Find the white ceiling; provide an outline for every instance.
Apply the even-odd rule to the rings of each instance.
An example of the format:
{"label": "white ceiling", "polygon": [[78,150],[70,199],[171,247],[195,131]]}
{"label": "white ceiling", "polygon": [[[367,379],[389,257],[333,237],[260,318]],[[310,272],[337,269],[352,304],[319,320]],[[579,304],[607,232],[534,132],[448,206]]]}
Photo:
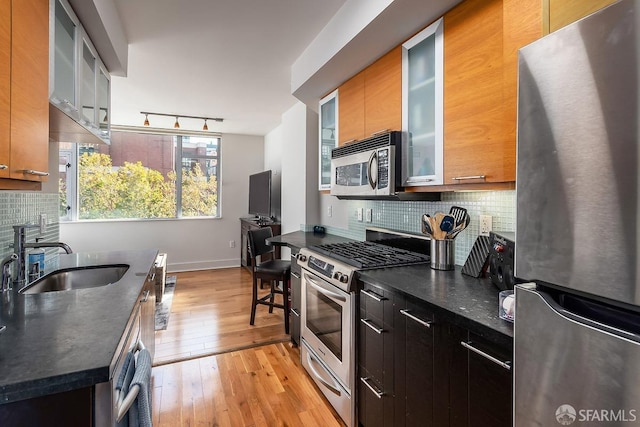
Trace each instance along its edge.
{"label": "white ceiling", "polygon": [[[282,114],[298,101],[291,94],[291,66],[346,0],[114,0],[129,43],[128,77],[112,77],[112,124],[141,126],[144,118],[139,111],[148,111],[171,114],[225,118],[223,123],[209,122],[209,129],[214,132],[264,135],[280,124]],[[174,119],[150,116],[151,127],[173,127]],[[202,121],[183,119],[180,126],[185,129],[198,130],[202,128]]]}

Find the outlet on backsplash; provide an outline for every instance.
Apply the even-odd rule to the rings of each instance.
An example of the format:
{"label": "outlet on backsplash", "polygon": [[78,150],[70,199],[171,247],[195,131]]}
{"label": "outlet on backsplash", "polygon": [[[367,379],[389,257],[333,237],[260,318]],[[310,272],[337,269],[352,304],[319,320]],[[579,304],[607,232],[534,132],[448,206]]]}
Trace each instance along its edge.
{"label": "outlet on backsplash", "polygon": [[372,209],[366,209],[365,212],[365,221],[369,223],[372,222]]}
{"label": "outlet on backsplash", "polygon": [[480,234],[486,236],[490,235],[489,234],[492,230],[492,216],[490,215],[480,215]]}

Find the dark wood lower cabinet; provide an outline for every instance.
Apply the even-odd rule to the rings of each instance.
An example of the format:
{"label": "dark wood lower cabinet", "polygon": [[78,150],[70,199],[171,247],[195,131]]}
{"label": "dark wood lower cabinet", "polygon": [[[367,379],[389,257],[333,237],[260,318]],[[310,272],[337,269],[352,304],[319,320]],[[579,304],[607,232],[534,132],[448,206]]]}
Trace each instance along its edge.
{"label": "dark wood lower cabinet", "polygon": [[92,388],[85,388],[14,402],[0,406],[0,426],[22,427],[45,426],[66,426],[89,427],[93,425],[92,403],[93,397]]}
{"label": "dark wood lower cabinet", "polygon": [[434,331],[436,327],[433,313],[408,300],[397,298],[396,317],[396,331],[395,348],[396,352],[394,373],[397,391],[395,425],[428,427],[434,425],[433,397],[434,393]]}
{"label": "dark wood lower cabinet", "polygon": [[[510,369],[496,362],[512,362],[512,352],[508,349],[493,345],[470,333],[469,338],[469,344],[474,348],[479,350],[483,355],[479,354],[472,350],[468,350],[468,363],[469,427],[507,427],[512,425],[512,374]],[[493,362],[490,358],[496,359]]]}
{"label": "dark wood lower cabinet", "polygon": [[359,425],[365,427],[389,426],[482,427],[506,427],[512,425],[512,374],[509,368],[512,357],[512,345],[497,344],[449,322],[431,310],[429,305],[388,289],[364,282],[359,298],[358,356],[358,374],[357,395]]}

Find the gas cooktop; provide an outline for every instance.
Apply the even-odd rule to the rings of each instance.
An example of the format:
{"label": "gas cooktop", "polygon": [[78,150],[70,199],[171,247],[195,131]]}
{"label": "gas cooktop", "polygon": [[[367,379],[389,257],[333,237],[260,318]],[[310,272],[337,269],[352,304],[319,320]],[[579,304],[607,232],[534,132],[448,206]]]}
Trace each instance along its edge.
{"label": "gas cooktop", "polygon": [[308,249],[315,252],[332,258],[360,269],[368,269],[415,264],[427,263],[430,259],[428,255],[369,241],[362,241],[360,242],[350,242],[309,246]]}

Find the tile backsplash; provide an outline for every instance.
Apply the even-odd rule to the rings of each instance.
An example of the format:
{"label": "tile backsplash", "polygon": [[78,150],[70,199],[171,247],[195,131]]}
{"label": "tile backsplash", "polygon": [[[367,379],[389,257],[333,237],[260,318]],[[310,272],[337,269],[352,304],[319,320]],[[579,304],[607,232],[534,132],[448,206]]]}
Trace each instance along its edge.
{"label": "tile backsplash", "polygon": [[[0,191],[0,257],[3,258],[11,254],[14,236],[13,226],[21,224],[38,224],[40,214],[46,214],[48,223],[46,232],[41,235],[38,229],[31,229],[27,231],[27,240],[31,242],[38,238],[44,241],[59,241],[59,195],[54,193]],[[46,248],[45,271],[57,260],[52,255],[59,253],[57,248]]]}
{"label": "tile backsplash", "polygon": [[[366,227],[378,227],[416,233],[421,233],[421,218],[424,213],[432,214],[438,211],[448,213],[451,206],[460,206],[466,208],[471,218],[469,226],[455,238],[455,264],[463,265],[479,233],[479,215],[492,215],[492,227],[494,231],[514,231],[516,223],[516,193],[514,189],[508,191],[447,192],[442,194],[442,201],[436,202],[410,201],[374,201],[370,200],[356,201],[349,201],[348,212],[348,230],[331,227],[327,227],[327,232],[356,240],[364,240]],[[372,222],[358,221],[357,214],[357,208],[372,209]]]}

